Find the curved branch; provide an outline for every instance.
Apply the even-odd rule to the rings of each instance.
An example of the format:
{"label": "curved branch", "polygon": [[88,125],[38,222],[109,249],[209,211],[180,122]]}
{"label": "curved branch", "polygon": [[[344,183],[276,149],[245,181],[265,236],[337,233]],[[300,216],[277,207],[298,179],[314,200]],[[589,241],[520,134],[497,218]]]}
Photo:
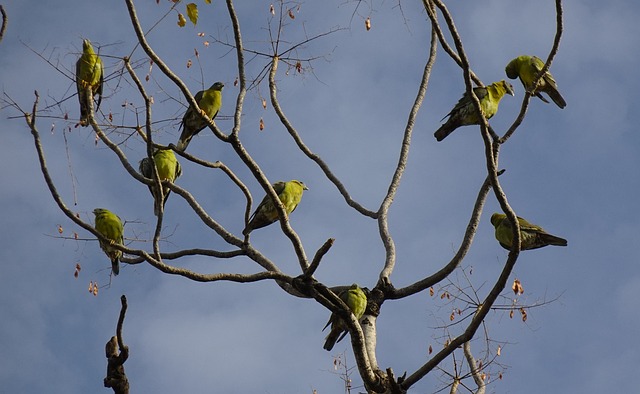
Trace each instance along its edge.
{"label": "curved branch", "polygon": [[435,30],[432,27],[429,56],[424,68],[417,95],[411,108],[405,129],[401,147],[400,154],[397,165],[386,195],[381,204],[378,211],[378,224],[380,236],[384,245],[386,254],[385,260],[385,264],[379,275],[379,281],[386,284],[390,284],[390,276],[394,268],[396,256],[395,251],[395,246],[388,227],[388,211],[393,201],[406,167],[411,143],[411,139],[416,117],[423,102],[427,90],[433,64],[435,63],[437,51],[437,42]]}
{"label": "curved branch", "polygon": [[322,160],[320,156],[312,152],[304,143],[297,132],[284,113],[277,98],[277,88],[275,80],[279,60],[279,56],[274,56],[269,74],[269,79],[270,97],[272,105],[281,122],[285,127],[299,148],[306,156],[317,164],[324,173],[327,178],[334,184],[345,200],[347,204],[362,214],[371,218],[376,219],[378,214],[364,207],[352,198],[346,188],[341,182],[333,173],[327,164]]}
{"label": "curved branch", "polygon": [[0,13],[2,16],[2,24],[0,28],[0,42],[1,42],[3,38],[7,28],[8,22],[8,16],[3,6],[4,5],[0,5]]}
{"label": "curved branch", "polygon": [[[438,21],[434,3],[432,1],[434,0],[423,0],[423,4],[432,23],[432,28],[435,29],[436,33],[441,44],[446,53],[457,63],[459,67],[463,68],[464,66],[460,56],[455,52],[447,42]],[[484,86],[481,81],[476,75],[473,71],[469,70],[469,73],[474,82],[479,86]]]}
{"label": "curved branch", "polygon": [[458,250],[449,263],[437,272],[426,278],[400,289],[385,289],[385,299],[400,299],[414,294],[424,290],[438,283],[446,278],[458,267],[469,250],[473,242],[484,206],[491,187],[491,179],[487,177],[479,190],[470,219],[464,234],[462,243]]}

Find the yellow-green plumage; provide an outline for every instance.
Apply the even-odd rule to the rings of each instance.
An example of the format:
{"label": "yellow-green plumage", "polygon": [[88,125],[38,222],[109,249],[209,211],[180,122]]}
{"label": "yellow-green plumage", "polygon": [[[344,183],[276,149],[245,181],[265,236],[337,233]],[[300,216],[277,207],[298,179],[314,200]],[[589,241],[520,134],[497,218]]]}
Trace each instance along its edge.
{"label": "yellow-green plumage", "polygon": [[103,87],[104,69],[102,60],[95,52],[89,40],[84,38],[83,43],[83,52],[76,64],[76,82],[77,90],[80,106],[80,120],[79,124],[84,127],[88,125],[88,116],[90,111],[88,105],[92,105],[92,97],[99,95],[96,108],[96,112],[100,105],[102,97]]}
{"label": "yellow-green plumage", "polygon": [[[177,144],[177,149],[183,151],[186,149],[192,137],[209,125],[202,117],[199,110],[190,105],[183,117],[181,124],[182,132]],[[222,104],[222,90],[225,85],[221,82],[216,82],[208,89],[197,93],[194,98],[200,108],[212,121],[216,116],[220,109]]]}
{"label": "yellow-green plumage", "polygon": [[[550,234],[544,231],[542,227],[530,223],[525,219],[518,217],[519,227],[520,225],[521,250],[529,250],[544,247],[550,245],[563,246],[567,246],[567,240]],[[495,237],[503,248],[510,250],[512,245],[513,237],[513,231],[510,223],[505,214],[495,213],[491,217],[491,222],[495,228]]]}
{"label": "yellow-green plumage", "polygon": [[[153,157],[153,161],[155,163],[160,181],[169,180],[167,181],[174,182],[182,173],[181,166],[172,150],[166,149],[159,149],[154,152]],[[163,209],[170,194],[170,188],[164,185],[162,189],[163,194],[163,198],[161,199],[157,192],[155,186],[148,186],[154,199],[154,214],[158,217],[160,210],[160,203]],[[153,179],[153,168],[151,164],[152,162],[147,156],[139,162],[139,170],[141,174],[147,178]]]}
{"label": "yellow-green plumage", "polygon": [[[441,141],[459,127],[469,125],[479,125],[481,120],[476,111],[471,97],[466,92],[463,96],[449,113],[445,117],[450,117],[434,134],[437,141]],[[493,83],[485,87],[477,87],[473,89],[480,102],[481,108],[486,118],[489,119],[494,116],[497,111],[501,99],[506,94],[514,95],[514,91],[511,84],[503,80]]]}
{"label": "yellow-green plumage", "polygon": [[[363,290],[356,284],[352,284],[350,288],[340,293],[339,296],[342,300],[349,308],[357,320],[361,319],[366,309],[367,303],[367,297]],[[323,329],[323,332],[327,326],[332,325],[329,333],[325,339],[324,350],[331,351],[335,344],[344,338],[348,332],[346,323],[336,313],[332,313],[330,319]]]}
{"label": "yellow-green plumage", "polygon": [[566,107],[566,102],[559,92],[556,81],[548,70],[542,77],[535,92],[531,92],[534,88],[533,81],[544,66],[544,62],[536,56],[531,56],[523,55],[517,57],[509,62],[505,69],[507,76],[511,79],[519,78],[526,90],[530,92],[537,97],[546,103],[549,101],[543,97],[540,92],[546,92],[557,106],[562,109]]}
{"label": "yellow-green plumage", "polygon": [[119,275],[119,261],[123,252],[112,246],[115,244],[123,245],[123,236],[124,230],[122,222],[118,216],[106,209],[101,208],[97,208],[93,210],[95,217],[95,229],[111,242],[104,242],[100,239],[100,247],[111,260],[113,275]]}
{"label": "yellow-green plumage", "polygon": [[[292,180],[287,182],[280,181],[273,184],[274,191],[278,194],[280,200],[284,206],[286,213],[290,214],[294,211],[301,200],[304,190],[309,190],[303,182],[296,180]],[[248,224],[243,231],[243,235],[248,235],[252,230],[264,227],[273,223],[278,220],[278,212],[272,199],[267,194],[262,200],[252,215]]]}

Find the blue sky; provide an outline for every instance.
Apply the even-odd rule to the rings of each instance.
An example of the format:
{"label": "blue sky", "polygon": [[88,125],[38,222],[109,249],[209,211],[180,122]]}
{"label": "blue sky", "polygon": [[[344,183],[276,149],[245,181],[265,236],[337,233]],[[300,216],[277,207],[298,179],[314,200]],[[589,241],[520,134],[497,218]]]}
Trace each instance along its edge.
{"label": "blue sky", "polygon": [[[0,326],[0,384],[7,393],[81,393],[101,391],[105,374],[104,343],[113,335],[123,293],[130,299],[124,335],[132,354],[125,367],[135,392],[312,393],[342,393],[342,382],[333,370],[333,356],[346,352],[348,364],[354,365],[348,340],[339,343],[330,354],[322,349],[328,311],[314,301],[289,297],[270,281],[246,285],[227,283],[203,284],[165,275],[148,265],[124,266],[108,287],[110,263],[95,241],[60,239],[56,228],[61,225],[66,236],[92,237],[72,224],[57,208],[43,182],[30,133],[15,108],[0,109],[1,151],[11,169],[0,174],[0,198],[5,236],[1,242],[0,306],[5,313]],[[514,211],[569,241],[568,248],[551,247],[522,253],[512,276],[521,279],[525,290],[520,302],[555,301],[530,311],[526,323],[503,312],[489,313],[486,326],[492,350],[502,342],[502,352],[493,368],[489,392],[509,393],[634,391],[640,351],[630,340],[640,329],[637,296],[640,286],[637,249],[639,214],[634,208],[640,185],[640,139],[632,121],[639,81],[634,75],[639,55],[640,6],[633,2],[566,1],[565,31],[552,71],[568,104],[564,110],[533,99],[525,122],[501,150],[500,167],[508,169],[500,179]],[[428,53],[429,26],[419,4],[374,2],[354,10],[355,2],[304,2],[283,32],[290,43],[337,27],[345,29],[313,42],[298,52],[301,57],[320,56],[310,73],[278,73],[280,102],[309,148],[322,156],[357,201],[374,211],[384,196],[398,157],[403,131]],[[117,57],[147,58],[136,45],[123,2],[24,1],[2,1],[11,20],[0,48],[0,82],[4,95],[30,111],[36,89],[41,94],[40,108],[68,99],[40,114],[38,122],[49,166],[63,199],[86,220],[92,221],[91,209],[106,206],[126,221],[126,238],[148,238],[155,222],[148,188],[127,176],[113,154],[102,143],[95,145],[92,130],[73,127],[79,111],[71,74],[84,37],[100,47],[108,75],[101,110],[133,126],[135,119],[122,103],[143,104],[128,80],[117,76],[121,64]],[[408,166],[390,213],[390,230],[396,243],[398,262],[392,278],[396,287],[403,287],[447,264],[459,244],[485,171],[482,142],[476,127],[462,128],[438,144],[432,134],[464,90],[460,71],[440,48],[426,97],[416,123]],[[259,98],[267,93],[265,85],[247,95],[241,135],[244,145],[272,180],[302,179],[310,188],[291,220],[310,256],[330,236],[337,240],[315,276],[328,286],[354,283],[373,288],[385,256],[376,223],[351,210],[320,170],[300,153],[269,107],[264,111]],[[546,58],[555,29],[554,2],[488,0],[449,4],[473,68],[485,84],[505,78],[504,65],[518,54],[534,54]],[[218,80],[225,82],[223,109],[215,123],[229,132],[235,96],[235,57],[212,39],[232,37],[224,3],[200,4],[200,24],[179,29],[173,12],[148,36],[153,47],[194,92]],[[454,306],[422,292],[405,300],[386,302],[378,321],[378,360],[381,367],[411,373],[427,360],[427,347],[439,348],[443,331],[439,328]],[[186,162],[179,182],[228,230],[240,235],[244,208],[243,196],[221,172],[205,170]],[[500,208],[490,196],[474,244],[463,264],[479,294],[484,295],[508,254],[494,241],[489,215]],[[179,196],[170,196],[165,217],[166,251],[195,247],[229,249],[215,234],[209,233]],[[145,87],[154,98],[153,116],[159,123],[155,138],[162,143],[176,142],[185,100],[155,66]],[[231,150],[205,130],[189,145],[189,152],[211,161],[221,160],[245,180],[257,200],[264,194]],[[291,245],[275,225],[254,232],[251,242],[289,275],[300,274]],[[270,1],[236,5],[247,48],[265,51]],[[173,263],[200,272],[254,272],[260,268],[246,259],[220,260],[191,257]],[[517,96],[505,98],[490,124],[501,133],[517,115],[524,92],[518,81],[513,81]],[[144,28],[148,29],[169,9],[170,2],[137,1]],[[437,370],[411,389],[416,393],[436,392],[447,379]],[[133,137],[121,146],[136,165],[147,148]],[[264,58],[252,59],[247,68],[251,77],[266,64]],[[103,286],[96,298],[86,291],[91,280]],[[479,357],[486,346],[481,334],[472,345]],[[78,280],[72,276],[76,262],[83,266]],[[365,17],[371,17],[372,30],[364,31]],[[62,71],[58,71],[34,53],[40,53]],[[201,70],[193,55],[194,48],[200,53]],[[143,78],[149,68],[146,64],[137,70]],[[261,117],[267,128],[257,130]],[[450,372],[450,359],[441,366]]]}

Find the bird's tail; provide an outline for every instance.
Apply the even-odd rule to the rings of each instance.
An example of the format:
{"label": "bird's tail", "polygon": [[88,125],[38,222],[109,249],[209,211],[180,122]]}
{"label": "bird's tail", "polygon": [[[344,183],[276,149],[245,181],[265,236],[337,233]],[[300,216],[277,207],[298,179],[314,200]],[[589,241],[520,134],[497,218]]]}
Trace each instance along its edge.
{"label": "bird's tail", "polygon": [[337,330],[332,330],[330,332],[325,339],[325,342],[323,348],[328,351],[331,351],[336,343],[339,339],[341,332]]}
{"label": "bird's tail", "polygon": [[562,109],[566,107],[566,101],[555,87],[550,87],[547,91],[547,93],[557,106]]}
{"label": "bird's tail", "polygon": [[112,259],[112,271],[115,276],[117,276],[119,273],[119,258],[115,257],[117,258]]}
{"label": "bird's tail", "polygon": [[455,127],[450,126],[447,121],[447,123],[443,124],[434,134],[434,138],[435,137],[437,141],[441,141],[447,137],[449,135],[455,130]]}
{"label": "bird's tail", "polygon": [[544,241],[550,245],[561,246],[567,246],[568,244],[567,240],[563,238],[559,237],[549,234],[543,234]]}

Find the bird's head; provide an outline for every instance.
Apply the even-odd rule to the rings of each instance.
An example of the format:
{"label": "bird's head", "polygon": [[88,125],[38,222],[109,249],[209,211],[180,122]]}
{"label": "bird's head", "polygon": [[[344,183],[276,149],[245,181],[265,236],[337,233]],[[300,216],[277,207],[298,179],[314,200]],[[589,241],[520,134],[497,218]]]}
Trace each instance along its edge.
{"label": "bird's head", "polygon": [[84,39],[83,42],[83,52],[87,52],[91,53],[93,52],[93,48],[90,40],[88,39]]}
{"label": "bird's head", "polygon": [[497,227],[506,217],[506,215],[505,214],[495,213],[491,215],[491,222],[494,227]]}
{"label": "bird's head", "polygon": [[501,80],[499,83],[501,84],[506,93],[513,96],[515,95],[513,86],[508,82],[504,81],[506,80]]}
{"label": "bird's head", "polygon": [[302,182],[298,180],[292,180],[291,182],[296,184],[302,187],[303,190],[309,190],[307,186]]}
{"label": "bird's head", "polygon": [[109,211],[103,208],[97,208],[93,210],[94,215],[98,216],[99,215],[107,212]]}
{"label": "bird's head", "polygon": [[215,90],[222,91],[224,86],[224,83],[220,82],[215,82],[210,88],[210,90]]}
{"label": "bird's head", "polygon": [[506,75],[511,79],[516,79],[519,75],[519,69],[518,65],[519,61],[519,58],[515,58],[509,62],[505,68]]}

